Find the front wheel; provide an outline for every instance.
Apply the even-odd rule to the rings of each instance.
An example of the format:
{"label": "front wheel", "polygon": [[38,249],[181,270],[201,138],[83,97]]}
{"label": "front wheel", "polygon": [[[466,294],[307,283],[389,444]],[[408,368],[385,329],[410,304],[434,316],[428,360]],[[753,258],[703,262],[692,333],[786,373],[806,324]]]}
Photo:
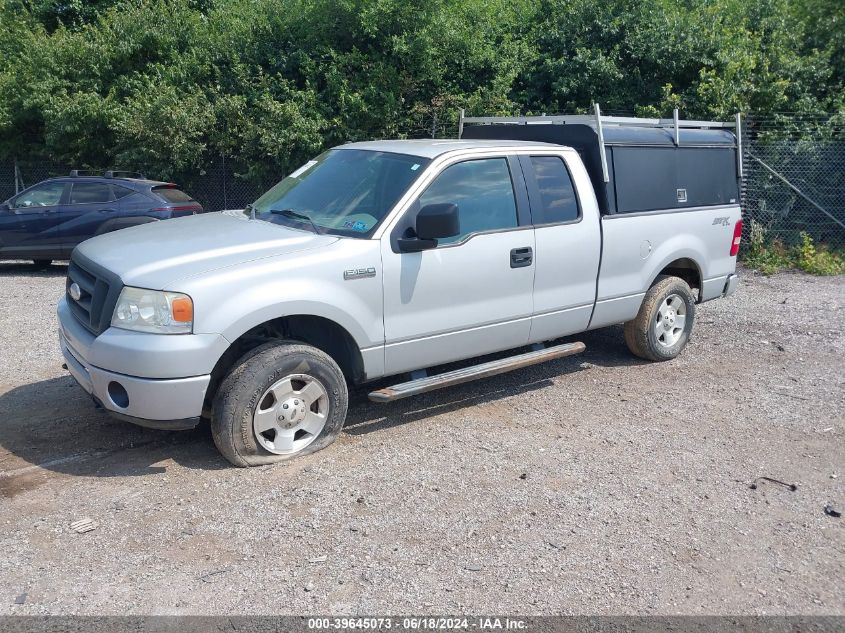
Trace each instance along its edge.
{"label": "front wheel", "polygon": [[215,444],[226,459],[234,465],[242,467],[269,464],[312,453],[332,444],[341,431],[347,413],[348,393],[343,374],[333,359],[317,348],[294,342],[282,341],[263,345],[245,356],[222,383],[214,399],[211,426]]}
{"label": "front wheel", "polygon": [[658,277],[655,283],[647,292],[636,318],[626,323],[624,327],[625,341],[630,351],[637,356],[652,361],[664,361],[674,359],[682,350],[688,341],[693,325],[695,314],[695,301],[689,285],[680,278],[664,275]]}

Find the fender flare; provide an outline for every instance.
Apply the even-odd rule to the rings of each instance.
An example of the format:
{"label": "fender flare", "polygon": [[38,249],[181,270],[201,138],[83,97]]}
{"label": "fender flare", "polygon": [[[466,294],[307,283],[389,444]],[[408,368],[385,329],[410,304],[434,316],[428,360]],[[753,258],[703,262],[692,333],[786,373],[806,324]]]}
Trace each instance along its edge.
{"label": "fender flare", "polygon": [[646,290],[650,289],[655,283],[658,277],[662,274],[664,269],[674,262],[683,259],[689,260],[693,265],[698,276],[699,282],[703,284],[704,278],[701,266],[698,261],[698,258],[689,254],[686,255],[672,256],[666,259],[652,276],[646,288]]}

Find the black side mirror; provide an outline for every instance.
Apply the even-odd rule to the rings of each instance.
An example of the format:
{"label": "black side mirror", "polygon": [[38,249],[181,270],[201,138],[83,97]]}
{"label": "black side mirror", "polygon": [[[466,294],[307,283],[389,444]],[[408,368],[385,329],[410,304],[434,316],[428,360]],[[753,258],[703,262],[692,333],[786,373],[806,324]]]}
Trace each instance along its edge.
{"label": "black side mirror", "polygon": [[403,238],[397,241],[400,249],[405,252],[417,252],[437,247],[437,239],[452,237],[460,234],[460,225],[457,205],[450,203],[430,204],[422,208],[417,215],[415,223],[416,237]]}
{"label": "black side mirror", "polygon": [[451,203],[430,204],[422,208],[416,217],[416,231],[419,239],[433,239],[453,237],[460,234],[458,210],[457,205]]}

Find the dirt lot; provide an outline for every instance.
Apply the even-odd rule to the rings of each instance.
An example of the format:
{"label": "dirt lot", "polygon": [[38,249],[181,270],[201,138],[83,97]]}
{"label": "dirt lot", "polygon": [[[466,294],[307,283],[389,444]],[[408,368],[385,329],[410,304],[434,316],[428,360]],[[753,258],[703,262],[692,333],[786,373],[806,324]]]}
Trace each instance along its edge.
{"label": "dirt lot", "polygon": [[[586,354],[389,405],[370,405],[363,392],[353,395],[349,422],[340,440],[329,449],[287,465],[250,470],[230,469],[217,453],[206,428],[181,434],[150,431],[114,421],[99,411],[60,367],[54,307],[63,289],[63,266],[40,274],[21,264],[0,263],[0,553],[0,614],[79,613],[440,613],[845,614],[845,520],[824,515],[827,501],[845,510],[845,279],[783,274],[769,278],[746,273],[735,297],[700,306],[693,340],[679,360],[662,364],[639,363],[626,352],[619,327],[584,335]],[[797,484],[797,492],[763,481],[755,491],[748,485],[761,474]],[[99,525],[92,533],[76,534],[68,524],[86,516]]]}

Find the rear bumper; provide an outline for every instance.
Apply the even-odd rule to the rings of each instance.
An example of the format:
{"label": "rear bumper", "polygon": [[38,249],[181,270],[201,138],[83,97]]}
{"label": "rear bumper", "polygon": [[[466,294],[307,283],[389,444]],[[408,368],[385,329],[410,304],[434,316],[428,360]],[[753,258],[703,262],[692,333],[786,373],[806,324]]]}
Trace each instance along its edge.
{"label": "rear bumper", "polygon": [[723,297],[727,297],[731,296],[735,292],[738,285],[738,275],[734,274],[730,274],[727,278],[722,295]]}
{"label": "rear bumper", "polygon": [[703,280],[701,289],[699,295],[700,297],[699,302],[704,302],[729,296],[734,293],[738,284],[738,276],[733,273],[725,275],[722,275],[708,279]]}

